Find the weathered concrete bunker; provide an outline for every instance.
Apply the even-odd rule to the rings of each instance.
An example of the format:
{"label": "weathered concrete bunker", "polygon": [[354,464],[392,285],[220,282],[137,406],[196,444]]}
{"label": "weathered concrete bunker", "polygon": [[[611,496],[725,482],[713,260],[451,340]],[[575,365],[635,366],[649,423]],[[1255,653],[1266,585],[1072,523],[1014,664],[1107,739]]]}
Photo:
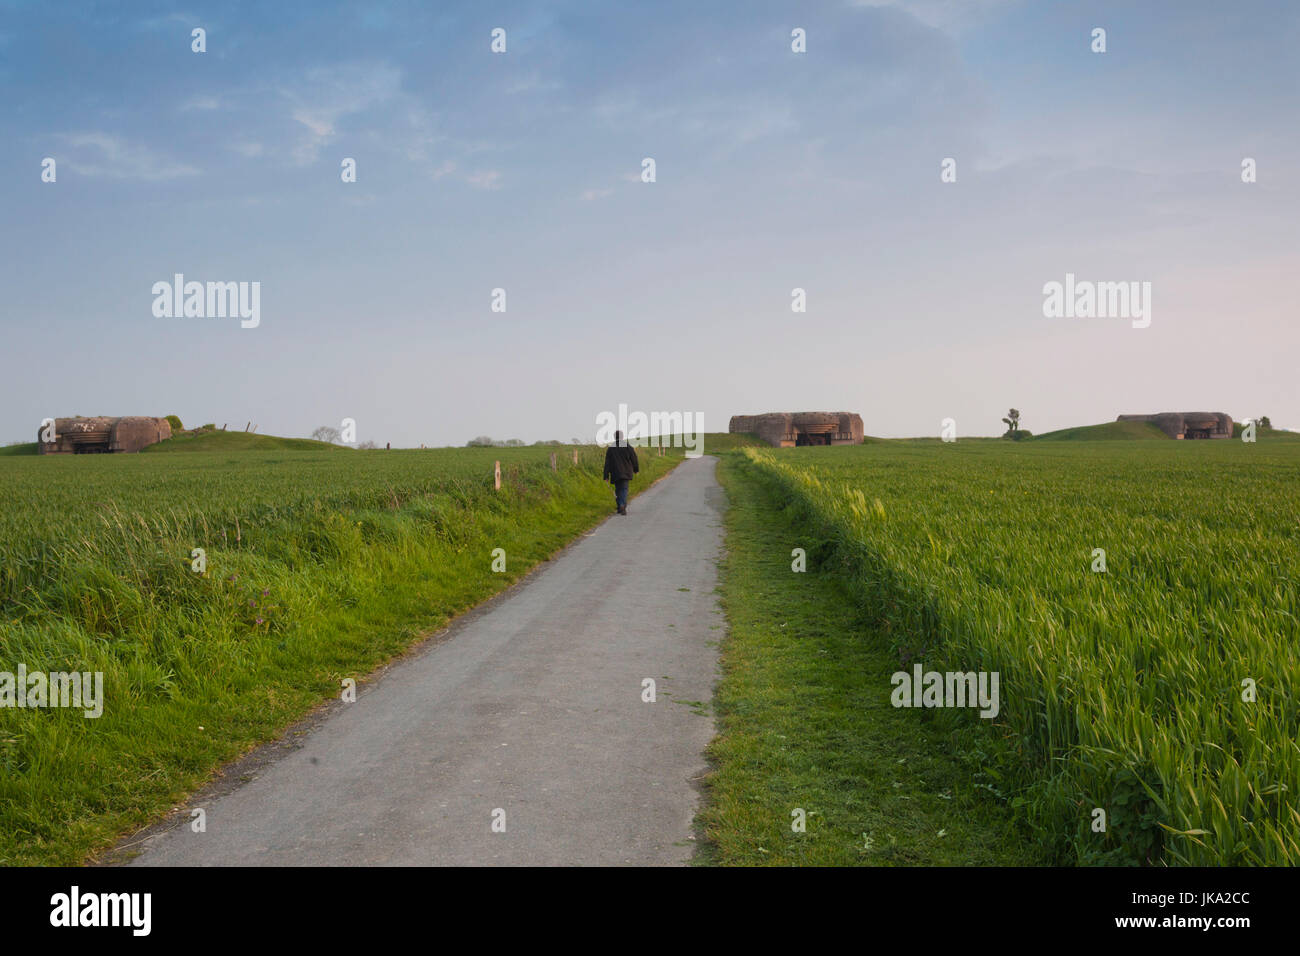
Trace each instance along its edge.
{"label": "weathered concrete bunker", "polygon": [[42,454],[130,453],[171,437],[171,427],[167,419],[135,416],[123,417],[99,417],[56,418],[54,422],[52,436],[48,427],[38,428],[38,450]]}
{"label": "weathered concrete bunker", "polygon": [[1119,415],[1116,421],[1139,421],[1148,422],[1155,425],[1171,438],[1178,439],[1230,439],[1233,435],[1233,419],[1225,413],[1209,412],[1195,412],[1171,413],[1167,412],[1147,415]]}
{"label": "weathered concrete bunker", "polygon": [[757,415],[737,415],[730,418],[729,433],[752,433],[775,447],[787,447],[815,445],[861,444],[864,436],[863,423],[859,414],[843,412],[803,412],[799,413],[769,413]]}

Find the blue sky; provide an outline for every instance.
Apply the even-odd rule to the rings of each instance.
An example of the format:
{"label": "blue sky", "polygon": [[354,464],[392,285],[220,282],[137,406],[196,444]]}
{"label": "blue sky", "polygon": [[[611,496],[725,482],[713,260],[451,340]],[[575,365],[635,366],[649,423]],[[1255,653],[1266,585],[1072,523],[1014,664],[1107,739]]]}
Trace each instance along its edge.
{"label": "blue sky", "polygon": [[[0,440],[30,440],[44,416],[177,413],[189,424],[256,421],[262,433],[297,435],[353,417],[359,438],[397,446],[459,444],[478,434],[529,440],[594,436],[596,414],[616,408],[702,412],[707,430],[725,430],[730,415],[786,410],[857,410],[871,435],[937,434],[942,418],[956,418],[959,434],[993,434],[1011,404],[1032,431],[1112,419],[1121,412],[1220,410],[1300,429],[1296,306],[1300,12],[1293,2],[1065,2],[1034,0],[701,3],[43,4],[0,1],[0,288]],[[1042,286],[1070,272],[1088,280],[1152,282],[1152,323],[1044,318]],[[261,282],[261,325],[243,330],[236,319],[154,317],[151,285],[178,272],[192,280]],[[1258,183],[1241,183],[1242,157],[1257,160]],[[1107,53],[1089,51],[1092,28],[1107,29]],[[957,159],[957,183],[939,182],[944,157]],[[807,30],[807,53],[790,52],[792,28]],[[190,52],[192,28],[206,29],[207,53]],[[506,29],[507,53],[490,52],[492,28]],[[657,182],[640,182],[642,157],[656,159]],[[807,313],[791,313],[792,288],[807,290]],[[344,157],[357,160],[358,182],[339,181]],[[57,182],[41,182],[43,158],[57,160]],[[507,290],[507,312],[489,310],[496,287]]]}

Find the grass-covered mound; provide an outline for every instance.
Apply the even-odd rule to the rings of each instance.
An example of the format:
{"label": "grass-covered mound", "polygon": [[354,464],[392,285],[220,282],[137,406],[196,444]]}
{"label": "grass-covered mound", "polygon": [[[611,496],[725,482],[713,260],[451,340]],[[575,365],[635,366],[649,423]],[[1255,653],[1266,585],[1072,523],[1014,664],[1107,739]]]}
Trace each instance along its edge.
{"label": "grass-covered mound", "polygon": [[192,431],[182,432],[168,439],[145,448],[141,453],[220,451],[263,451],[286,450],[304,451],[353,450],[345,446],[309,439],[289,438],[238,431],[234,432],[218,430],[209,425]]}
{"label": "grass-covered mound", "polygon": [[[702,433],[699,450],[706,455],[748,447],[769,447],[766,442],[749,433]],[[669,442],[673,443],[672,447],[680,450],[683,446],[683,439],[681,435],[663,436],[664,447],[669,447]],[[652,446],[661,441],[659,435],[648,440]],[[652,454],[652,449],[645,449]]]}
{"label": "grass-covered mound", "polygon": [[[1256,441],[1300,441],[1300,432],[1296,432],[1268,427],[1256,427]],[[1234,422],[1233,431],[1233,437],[1240,440],[1244,426],[1242,422]]]}
{"label": "grass-covered mound", "polygon": [[1149,440],[1170,440],[1166,434],[1151,422],[1127,421],[1113,421],[1090,426],[1081,426],[1057,430],[1035,436],[1034,441]]}

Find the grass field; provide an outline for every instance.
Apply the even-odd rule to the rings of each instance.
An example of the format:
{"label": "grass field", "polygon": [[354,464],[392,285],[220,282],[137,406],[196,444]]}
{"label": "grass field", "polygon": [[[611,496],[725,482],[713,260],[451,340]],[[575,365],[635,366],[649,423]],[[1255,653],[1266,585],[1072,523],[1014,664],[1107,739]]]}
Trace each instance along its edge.
{"label": "grass field", "polygon": [[[575,467],[571,448],[558,448],[560,471],[552,474],[548,447],[391,451],[258,451],[227,446],[222,450],[169,455],[12,456],[0,463],[0,671],[103,671],[105,707],[97,720],[70,709],[0,709],[0,864],[74,864],[170,807],[221,764],[265,740],[322,701],[339,696],[342,679],[356,679],[511,582],[612,511],[612,493],[600,479],[603,450],[585,447]],[[634,494],[681,460],[644,451]],[[494,548],[505,549],[506,571],[491,570]],[[194,548],[206,551],[206,573],[193,571]],[[501,461],[503,488],[492,489],[495,460]]]}
{"label": "grass field", "polygon": [[[923,662],[925,669],[1000,672],[1002,710],[992,722],[955,708],[901,712],[943,728],[982,727],[986,761],[1020,826],[1052,860],[1086,864],[1300,864],[1300,523],[1300,448],[1289,442],[1033,442],[1025,443],[883,444],[862,447],[743,451],[745,467],[777,494],[804,525],[810,568],[841,576],[871,624],[863,629],[864,654],[884,641],[903,667]],[[893,687],[878,681],[861,689],[863,706],[888,700]],[[1096,548],[1105,550],[1105,572],[1096,571]]]}

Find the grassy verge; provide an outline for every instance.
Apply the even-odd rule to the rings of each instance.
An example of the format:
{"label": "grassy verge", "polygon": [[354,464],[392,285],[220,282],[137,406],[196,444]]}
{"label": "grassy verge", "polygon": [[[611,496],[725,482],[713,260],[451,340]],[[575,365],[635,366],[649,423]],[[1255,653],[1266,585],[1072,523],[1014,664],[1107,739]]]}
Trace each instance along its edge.
{"label": "grassy verge", "polygon": [[[978,735],[964,729],[941,730],[920,711],[890,706],[890,675],[901,668],[887,638],[873,631],[860,615],[845,582],[814,567],[815,543],[743,457],[724,455],[718,473],[730,499],[721,589],[730,632],[723,650],[723,675],[715,698],[720,730],[709,751],[716,768],[709,778],[707,804],[700,817],[706,839],[698,862],[727,865],[1026,865],[1045,862],[1010,822],[1012,816],[996,793],[996,781],[984,775]],[[809,551],[809,571],[793,573],[791,551],[799,546]],[[806,811],[806,832],[792,832],[793,810]]]}
{"label": "grassy verge", "polygon": [[[486,482],[452,484],[446,493],[378,483],[378,494],[303,502],[266,516],[210,532],[206,574],[194,574],[187,559],[195,540],[187,531],[202,515],[177,518],[186,533],[173,537],[147,524],[154,511],[130,505],[98,538],[67,542],[30,578],[20,555],[10,553],[12,596],[0,621],[0,671],[99,671],[104,673],[104,710],[96,720],[70,709],[0,709],[0,865],[76,864],[159,815],[208,779],[215,768],[268,740],[320,702],[338,696],[342,679],[364,676],[464,610],[504,588],[610,513],[613,496],[594,465],[553,473],[544,463],[507,479],[499,493]],[[633,490],[642,490],[681,459],[646,455]],[[194,455],[197,484],[246,466]],[[113,484],[100,461],[75,474],[99,477],[101,498]],[[440,458],[412,456],[413,468],[426,474]],[[506,572],[491,570],[494,548],[505,549]],[[137,484],[148,479],[138,458],[126,474]],[[274,468],[296,469],[291,451]]]}

